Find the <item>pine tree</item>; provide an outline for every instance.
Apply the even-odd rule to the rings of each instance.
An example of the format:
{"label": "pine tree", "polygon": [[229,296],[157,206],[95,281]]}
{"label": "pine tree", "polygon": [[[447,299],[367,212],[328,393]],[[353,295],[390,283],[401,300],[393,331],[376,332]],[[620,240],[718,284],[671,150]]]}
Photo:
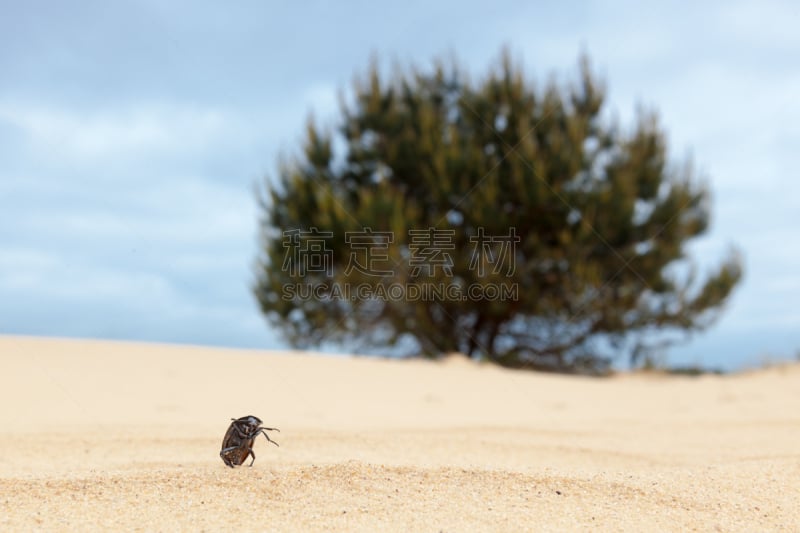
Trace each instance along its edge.
{"label": "pine tree", "polygon": [[[741,277],[741,263],[735,251],[701,282],[694,275],[685,245],[709,228],[709,193],[688,164],[669,163],[665,136],[654,113],[641,112],[628,133],[603,116],[604,89],[583,57],[577,79],[564,87],[552,82],[543,87],[528,82],[506,52],[496,68],[480,82],[470,82],[454,64],[438,63],[432,72],[398,69],[387,82],[373,63],[365,79],[355,82],[353,104],[343,104],[340,127],[331,133],[309,121],[301,155],[281,166],[277,180],[267,182],[261,198],[263,247],[254,292],[264,313],[296,348],[333,342],[378,351],[395,349],[429,357],[456,350],[508,366],[563,371],[602,372],[623,353],[635,363],[650,357],[673,335],[704,329],[712,323]],[[340,155],[333,152],[337,136],[347,148]],[[446,290],[420,296],[418,288]]]}

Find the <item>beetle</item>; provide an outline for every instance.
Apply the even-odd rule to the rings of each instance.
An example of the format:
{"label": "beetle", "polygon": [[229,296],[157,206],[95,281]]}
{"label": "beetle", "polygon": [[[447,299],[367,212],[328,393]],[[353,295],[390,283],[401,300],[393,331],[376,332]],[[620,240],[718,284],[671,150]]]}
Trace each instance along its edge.
{"label": "beetle", "polygon": [[261,427],[262,422],[258,417],[250,415],[236,419],[231,418],[232,421],[223,439],[220,454],[221,458],[227,466],[232,467],[242,465],[248,456],[253,456],[249,466],[252,466],[256,457],[253,451],[253,447],[256,437],[260,434],[264,435],[267,440],[279,447],[278,443],[270,439],[266,431],[281,431],[276,428]]}

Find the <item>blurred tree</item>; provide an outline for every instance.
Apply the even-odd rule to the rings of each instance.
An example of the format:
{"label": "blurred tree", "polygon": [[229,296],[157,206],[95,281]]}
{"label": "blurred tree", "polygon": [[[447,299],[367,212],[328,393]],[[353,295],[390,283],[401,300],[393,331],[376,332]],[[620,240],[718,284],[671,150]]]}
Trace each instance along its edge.
{"label": "blurred tree", "polygon": [[[329,342],[355,344],[361,349],[395,347],[430,357],[456,350],[508,366],[572,372],[603,372],[623,352],[636,364],[649,359],[665,342],[664,334],[700,330],[711,324],[741,276],[741,263],[735,251],[700,283],[684,253],[687,242],[707,231],[710,193],[699,183],[689,165],[668,164],[665,137],[653,113],[642,112],[628,133],[601,116],[605,90],[591,71],[588,58],[581,58],[577,80],[567,86],[529,84],[505,51],[496,69],[479,83],[471,83],[454,64],[438,63],[431,73],[398,69],[389,83],[382,79],[375,63],[354,88],[352,104],[343,103],[340,127],[334,134],[309,122],[301,156],[281,164],[278,181],[266,181],[266,192],[260,195],[263,255],[259,261],[254,291],[264,313],[295,347],[306,347]],[[446,294],[410,290],[445,287]],[[337,141],[347,149],[335,153]]]}

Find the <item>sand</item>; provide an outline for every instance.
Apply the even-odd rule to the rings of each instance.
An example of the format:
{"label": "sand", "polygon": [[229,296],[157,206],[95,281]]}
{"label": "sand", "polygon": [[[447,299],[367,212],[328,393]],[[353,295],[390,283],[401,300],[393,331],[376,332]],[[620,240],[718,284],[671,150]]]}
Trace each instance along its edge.
{"label": "sand", "polygon": [[[640,374],[598,379],[510,371],[453,357],[441,362],[405,361],[110,342],[0,337],[0,531],[231,531],[594,531],[601,530],[800,531],[800,366],[786,366],[733,376],[674,377]],[[217,454],[230,418],[251,414],[282,431],[273,435],[280,448],[258,438],[254,467],[226,468]]]}

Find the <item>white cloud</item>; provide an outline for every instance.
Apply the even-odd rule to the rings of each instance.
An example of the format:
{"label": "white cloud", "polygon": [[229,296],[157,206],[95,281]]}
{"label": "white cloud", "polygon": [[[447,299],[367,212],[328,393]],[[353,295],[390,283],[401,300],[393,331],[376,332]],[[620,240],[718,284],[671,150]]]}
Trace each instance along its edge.
{"label": "white cloud", "polygon": [[194,176],[154,176],[140,180],[134,175],[108,183],[67,182],[59,177],[3,179],[9,186],[0,188],[8,201],[0,212],[0,235],[5,232],[9,240],[18,241],[17,236],[28,235],[28,244],[34,246],[33,236],[44,239],[57,246],[86,243],[92,243],[99,248],[128,242],[184,249],[199,245],[228,248],[232,245],[249,245],[256,234],[257,211],[254,194],[251,188],[239,182],[221,182]]}
{"label": "white cloud", "polygon": [[725,31],[741,41],[751,45],[773,48],[778,47],[792,48],[800,45],[800,33],[797,28],[800,24],[800,6],[795,1],[767,1],[753,2],[740,0],[736,2],[723,2],[720,17],[720,25]]}
{"label": "white cloud", "polygon": [[23,295],[27,297],[44,294],[55,299],[77,302],[114,300],[122,302],[140,302],[143,296],[151,303],[162,304],[175,296],[167,281],[161,276],[153,273],[122,270],[106,267],[90,258],[80,258],[24,248],[0,250],[0,293],[5,294],[7,298]]}
{"label": "white cloud", "polygon": [[337,93],[337,89],[332,83],[314,83],[303,93],[304,109],[312,109],[315,114],[321,118],[327,118],[335,114],[339,109]]}
{"label": "white cloud", "polygon": [[207,148],[216,140],[235,130],[235,121],[219,110],[156,105],[152,106],[140,105],[125,109],[80,111],[32,104],[0,102],[0,119],[18,128],[31,143],[46,147],[53,154],[65,154],[80,159],[104,158],[124,153],[151,154],[172,151],[185,152]]}

